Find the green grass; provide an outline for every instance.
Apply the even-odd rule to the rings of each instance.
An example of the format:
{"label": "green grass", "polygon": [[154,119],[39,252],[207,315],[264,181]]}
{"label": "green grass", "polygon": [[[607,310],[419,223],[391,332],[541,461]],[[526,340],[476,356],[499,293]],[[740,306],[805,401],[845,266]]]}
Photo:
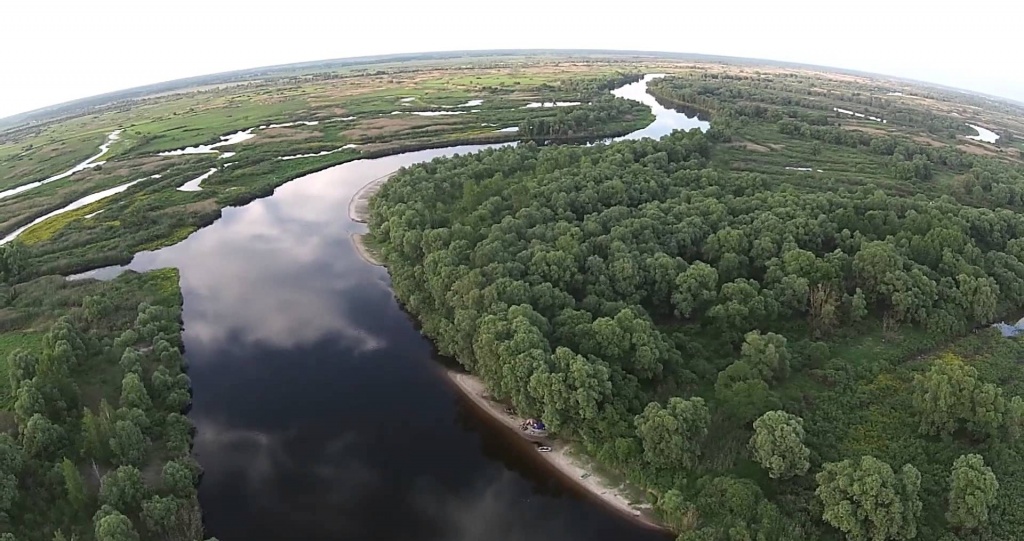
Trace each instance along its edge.
{"label": "green grass", "polygon": [[71,222],[75,220],[81,219],[85,216],[102,208],[109,203],[106,201],[98,201],[91,204],[50,218],[38,224],[27,229],[19,236],[19,240],[25,244],[29,245],[49,239]]}
{"label": "green grass", "polygon": [[171,231],[168,235],[138,247],[137,251],[152,251],[157,249],[175,244],[184,240],[190,235],[198,229],[194,226],[184,226]]}
{"label": "green grass", "polygon": [[[518,68],[438,69],[428,66],[393,65],[387,75],[302,80],[284,79],[194,93],[181,93],[141,101],[126,109],[110,110],[40,127],[36,133],[12,138],[0,148],[0,160],[33,145],[22,159],[52,167],[55,162],[46,158],[44,143],[75,142],[86,157],[116,127],[125,128],[102,170],[91,170],[0,202],[0,233],[8,232],[90,193],[156,173],[163,175],[101,203],[53,218],[27,230],[21,240],[31,248],[28,277],[71,272],[128,260],[135,251],[171,245],[214,220],[223,206],[241,204],[266,195],[285,182],[311,172],[354,159],[449,144],[515,141],[518,134],[494,132],[499,128],[518,125],[525,119],[554,118],[561,112],[553,109],[521,109],[521,104],[538,99],[577,99],[579,92],[560,88],[559,81],[569,77],[584,77],[590,81],[614,75],[624,69],[619,64],[597,65],[587,72],[570,72],[544,61],[531,65],[525,61]],[[221,135],[266,124],[300,120],[336,118],[355,115],[357,120],[291,128],[283,140],[258,131],[255,139],[226,150],[236,151],[231,169],[222,169],[204,183],[202,192],[179,192],[174,188],[223,162],[211,155],[155,158],[160,151],[213,142]],[[430,118],[388,115],[394,110],[431,110],[463,103],[472,97],[485,100],[479,111],[457,116]],[[624,133],[646,124],[648,117],[633,115],[597,128],[595,138]],[[352,142],[361,145],[365,151],[352,150],[282,163],[276,157],[334,150]],[[398,99],[413,95],[420,99],[408,108],[400,105]],[[80,218],[102,208],[104,213],[89,221]],[[10,179],[12,183],[28,180],[23,177]]]}
{"label": "green grass", "polygon": [[93,129],[86,132],[63,131],[46,134],[0,144],[0,191],[31,182],[38,181],[63,172],[82,162],[97,153],[99,146],[105,142],[108,133],[113,130]]}
{"label": "green grass", "polygon": [[10,410],[13,406],[14,397],[11,396],[8,372],[9,368],[8,359],[14,351],[20,349],[37,354],[42,353],[42,341],[45,333],[33,331],[16,331],[0,334],[0,410]]}

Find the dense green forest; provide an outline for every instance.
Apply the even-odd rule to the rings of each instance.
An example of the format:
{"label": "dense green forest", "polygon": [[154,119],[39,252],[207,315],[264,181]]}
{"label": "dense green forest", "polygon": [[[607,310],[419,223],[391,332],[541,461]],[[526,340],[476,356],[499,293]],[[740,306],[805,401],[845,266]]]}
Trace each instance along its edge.
{"label": "dense green forest", "polygon": [[[1024,309],[1024,169],[1009,131],[992,147],[971,146],[964,118],[942,104],[900,99],[854,82],[794,73],[727,72],[712,64],[651,82],[649,91],[665,104],[700,108],[713,118],[709,133],[676,133],[664,139],[578,147],[536,145],[620,136],[650,123],[648,107],[607,93],[639,78],[636,67],[610,63],[583,73],[572,67],[389,71],[296,79],[155,100],[148,111],[127,104],[0,148],[5,184],[19,185],[92,154],[97,139],[115,126],[128,125],[105,166],[0,202],[5,232],[92,192],[142,178],[128,193],[46,220],[0,250],[0,541],[201,539],[203,534],[195,487],[201,471],[191,456],[190,385],[181,354],[181,301],[175,270],[125,275],[109,282],[69,282],[59,275],[128,261],[135,252],[171,244],[219,218],[221,209],[260,198],[291,179],[351,160],[454,144],[523,141],[519,146],[420,164],[394,176],[371,203],[371,237],[391,272],[396,294],[442,351],[485,380],[494,394],[644,488],[662,519],[686,541],[923,539],[949,541],[1024,539],[1024,441],[1023,341],[1003,339],[986,325]],[[221,134],[287,120],[306,124],[264,131],[223,165],[216,155],[157,157],[156,152],[213,141]],[[175,190],[215,165],[219,169],[196,193]],[[465,107],[480,107],[430,119],[412,114]],[[580,107],[527,107],[528,102],[565,100]],[[277,159],[306,152],[328,154],[296,160]]]}
{"label": "dense green forest", "polygon": [[2,376],[0,380],[0,425],[0,534],[5,541],[94,539],[98,541],[135,541],[142,539],[201,539],[203,531],[196,490],[200,469],[190,455],[194,427],[184,414],[192,400],[182,352],[178,272],[172,269],[143,274],[129,273],[109,282],[69,282],[57,275],[19,283],[23,265],[18,244],[0,247],[0,341]]}
{"label": "dense green forest", "polygon": [[[416,165],[395,175],[371,202],[371,233],[392,275],[395,293],[441,350],[484,379],[494,394],[526,415],[538,415],[559,435],[581,443],[590,455],[647,488],[664,520],[686,540],[927,539],[1024,539],[1024,474],[1019,468],[1024,450],[1024,388],[1018,363],[1024,344],[980,327],[1024,307],[1024,218],[1019,213],[1020,170],[1015,166],[948,147],[923,147],[907,137],[842,129],[827,113],[814,116],[760,91],[765,110],[746,110],[733,99],[700,100],[682,92],[691,83],[672,77],[659,84],[663,94],[676,87],[678,102],[705,107],[714,114],[710,133],[676,133],[662,139],[580,147],[523,145]],[[955,126],[916,116],[907,122],[953,136]],[[812,173],[783,168],[794,159],[810,159]],[[777,152],[755,152],[744,146],[752,141],[776,144]],[[837,173],[815,174],[818,163]]]}

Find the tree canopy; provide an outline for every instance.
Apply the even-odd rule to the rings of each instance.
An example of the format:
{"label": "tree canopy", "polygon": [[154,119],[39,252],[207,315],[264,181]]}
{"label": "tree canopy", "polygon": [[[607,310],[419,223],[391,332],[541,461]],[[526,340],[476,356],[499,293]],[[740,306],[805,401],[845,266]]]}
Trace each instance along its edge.
{"label": "tree canopy", "polygon": [[757,461],[767,470],[771,478],[786,478],[805,474],[810,466],[809,457],[810,451],[804,444],[805,433],[803,427],[803,420],[798,417],[782,411],[769,411],[754,422],[754,435],[750,441],[750,447]]}
{"label": "tree canopy", "polygon": [[947,517],[951,524],[964,529],[974,529],[987,524],[989,517],[989,510],[995,503],[999,487],[995,474],[985,463],[983,458],[975,453],[958,457],[953,465],[950,479],[949,506]]}
{"label": "tree canopy", "polygon": [[905,465],[897,476],[889,465],[873,457],[865,456],[858,460],[848,459],[838,463],[825,464],[821,473],[817,475],[818,487],[816,492],[823,505],[823,519],[845,533],[852,541],[884,541],[892,539],[914,539],[917,534],[917,523],[922,507],[919,497],[921,476],[917,469],[910,465]]}
{"label": "tree canopy", "polygon": [[[875,540],[912,538],[919,529],[938,538],[950,528],[933,510],[944,506],[938,491],[921,492],[923,474],[929,486],[945,482],[934,463],[956,445],[999,445],[1012,457],[1024,427],[1024,402],[1003,397],[1003,386],[1015,386],[1009,348],[982,374],[958,358],[915,364],[905,362],[1024,304],[1024,220],[1024,200],[990,207],[936,183],[976,166],[996,169],[1007,184],[1024,180],[1006,167],[954,150],[928,149],[905,138],[842,129],[812,100],[769,99],[763,111],[733,101],[734,95],[700,94],[715,116],[709,133],[677,132],[663,138],[581,146],[538,146],[530,143],[437,160],[399,170],[370,202],[370,238],[389,270],[396,295],[438,347],[484,381],[493,394],[525,416],[541,417],[556,435],[574,440],[598,460],[623,472],[657,495],[669,522],[699,515],[697,529],[716,540],[726,535],[713,510],[713,481],[748,471],[750,457],[785,489],[741,492],[769,506],[750,516],[786,524],[777,530],[746,521],[741,529],[774,539],[830,538],[832,525],[849,535]],[[774,153],[784,146],[784,154],[835,160],[832,175],[794,171]],[[807,472],[818,478],[823,521],[809,515],[812,496],[798,488]],[[876,489],[847,494],[844,483],[859,478],[879,483]],[[1004,535],[1024,534],[1024,517],[1000,523]],[[748,135],[772,141],[763,151],[744,150]],[[885,462],[908,461],[915,461],[895,474]],[[978,334],[984,348],[996,347],[988,334]],[[670,98],[671,78],[656,85]]]}

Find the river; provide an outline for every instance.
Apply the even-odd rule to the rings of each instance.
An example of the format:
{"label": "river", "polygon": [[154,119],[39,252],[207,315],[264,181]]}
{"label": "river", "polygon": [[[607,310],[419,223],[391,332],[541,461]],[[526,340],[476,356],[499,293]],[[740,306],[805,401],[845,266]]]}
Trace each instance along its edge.
{"label": "river", "polygon": [[[460,146],[350,162],[294,180],[278,188],[272,196],[224,210],[221,218],[175,246],[138,254],[127,267],[139,271],[172,266],[181,269],[185,351],[195,392],[190,416],[197,427],[195,457],[206,470],[199,491],[209,534],[224,541],[335,540],[339,539],[470,541],[669,540],[669,535],[648,530],[605,508],[553,474],[530,445],[478,411],[441,374],[431,345],[393,299],[387,270],[363,262],[352,245],[351,234],[365,232],[365,226],[349,220],[347,209],[351,197],[365,184],[400,167],[442,156],[476,151],[486,146]],[[110,278],[126,267],[111,267],[77,276]],[[682,122],[666,116],[683,114],[659,107],[657,123]]]}

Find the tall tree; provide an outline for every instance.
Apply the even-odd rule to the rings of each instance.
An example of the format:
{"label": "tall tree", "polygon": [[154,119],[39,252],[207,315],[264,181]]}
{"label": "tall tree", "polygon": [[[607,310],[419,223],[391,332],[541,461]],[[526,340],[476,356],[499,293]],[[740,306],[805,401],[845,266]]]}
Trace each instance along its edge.
{"label": "tall tree", "polygon": [[76,465],[67,458],[64,458],[60,465],[61,472],[64,482],[66,494],[70,503],[75,510],[80,512],[85,510],[88,502],[88,497],[82,477]]}
{"label": "tall tree", "polygon": [[955,459],[950,478],[949,507],[946,517],[952,525],[965,529],[974,529],[984,525],[988,522],[990,508],[995,504],[999,487],[997,479],[991,468],[985,465],[984,458],[976,454],[968,454]]}
{"label": "tall tree", "polygon": [[994,385],[979,381],[976,369],[952,354],[946,354],[937,359],[927,373],[915,377],[913,401],[921,420],[920,432],[930,434],[949,434],[961,426],[967,428],[978,434],[995,434],[1003,425],[1003,419],[1006,409],[1006,402],[1000,389]]}
{"label": "tall tree", "polygon": [[15,241],[0,246],[0,283],[15,283],[24,269],[24,250],[20,241]]}
{"label": "tall tree", "polygon": [[38,358],[34,355],[22,349],[17,349],[8,356],[8,373],[10,381],[10,392],[13,394],[17,392],[22,382],[30,380],[35,377],[38,363]]}
{"label": "tall tree", "polygon": [[782,411],[769,411],[754,422],[755,435],[751,438],[749,446],[757,461],[768,471],[771,478],[776,479],[804,475],[810,467],[809,457],[810,451],[803,442],[805,435],[802,418]]}
{"label": "tall tree", "polygon": [[871,456],[865,456],[857,460],[849,459],[836,463],[827,463],[816,477],[819,486],[815,492],[823,504],[823,520],[847,534],[852,541],[884,541],[892,539],[911,539],[917,536],[917,523],[922,507],[919,497],[921,477],[917,469],[908,464],[903,467],[899,475],[894,474],[889,465]]}
{"label": "tall tree", "polygon": [[49,461],[56,459],[67,444],[67,437],[64,429],[53,423],[42,415],[37,413],[31,417],[22,431],[22,445],[27,455],[32,458],[40,460]]}
{"label": "tall tree", "polygon": [[161,478],[164,486],[170,493],[180,498],[188,498],[195,494],[195,487],[198,480],[197,467],[191,458],[187,457],[170,461],[163,466]]}
{"label": "tall tree", "polygon": [[140,466],[145,458],[148,442],[139,426],[128,420],[119,420],[114,424],[109,443],[112,453],[118,464]]}
{"label": "tall tree", "polygon": [[24,463],[23,453],[15,441],[7,434],[0,434],[0,517],[5,516],[19,496],[19,485],[18,480],[21,476]]}
{"label": "tall tree", "polygon": [[687,400],[679,397],[672,397],[664,407],[656,402],[649,403],[644,411],[635,418],[636,429],[644,447],[644,457],[652,464],[664,467],[692,467],[700,454],[701,443],[706,435],[710,417],[709,412],[702,398],[696,397]]}
{"label": "tall tree", "polygon": [[137,408],[146,411],[151,408],[152,402],[138,374],[131,372],[126,372],[122,381],[122,387],[120,403],[122,408]]}
{"label": "tall tree", "polygon": [[115,513],[100,518],[95,524],[95,535],[96,541],[139,541],[139,536],[134,526],[128,517],[120,513]]}
{"label": "tall tree", "polygon": [[763,380],[784,379],[789,375],[789,364],[790,354],[786,346],[786,337],[773,333],[762,334],[756,330],[746,334],[741,350],[741,359],[758,372]]}
{"label": "tall tree", "polygon": [[110,451],[111,426],[109,422],[105,422],[88,408],[84,408],[82,418],[82,434],[83,450],[87,458],[94,460],[105,461],[109,459]]}
{"label": "tall tree", "polygon": [[672,303],[678,315],[684,318],[688,318],[700,313],[714,302],[717,296],[719,275],[715,268],[701,261],[696,261],[684,271],[678,274],[675,283],[675,291],[672,296]]}
{"label": "tall tree", "polygon": [[130,514],[137,511],[146,495],[146,489],[140,470],[133,466],[121,466],[105,475],[100,483],[99,498],[101,505],[110,507],[120,512]]}

